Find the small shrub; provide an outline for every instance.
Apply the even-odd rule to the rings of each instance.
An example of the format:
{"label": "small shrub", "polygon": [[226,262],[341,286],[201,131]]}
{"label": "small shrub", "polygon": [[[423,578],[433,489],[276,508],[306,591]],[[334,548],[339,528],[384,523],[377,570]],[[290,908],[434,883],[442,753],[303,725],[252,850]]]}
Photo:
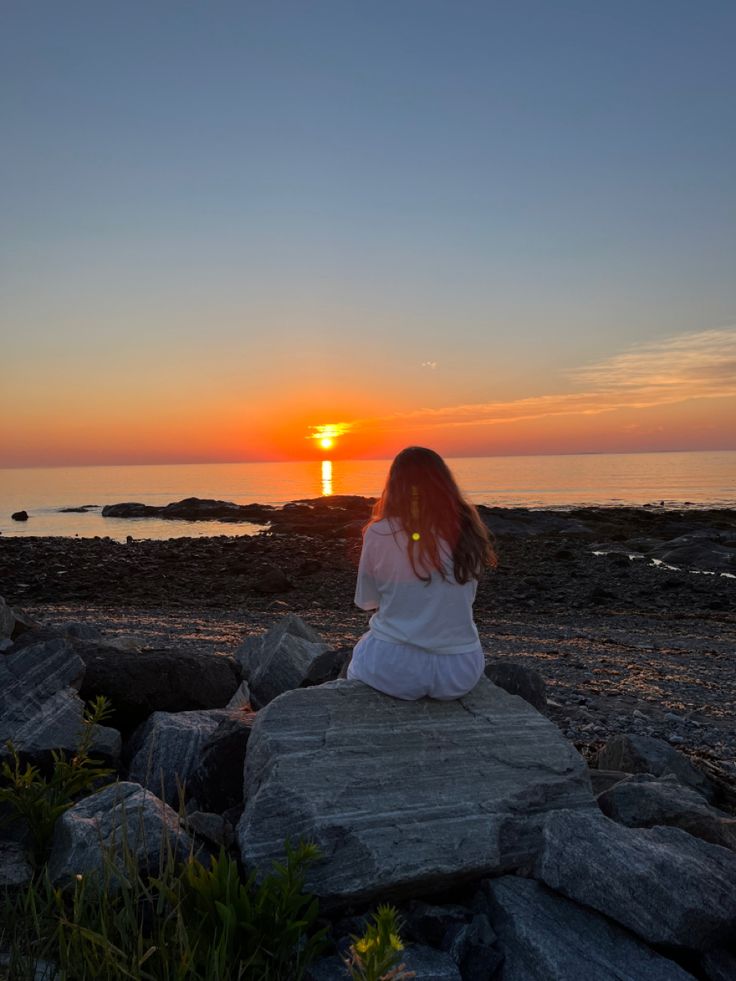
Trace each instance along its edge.
{"label": "small shrub", "polygon": [[316,929],[317,901],[303,892],[305,870],[318,854],[314,845],[300,844],[292,848],[287,844],[287,858],[257,885],[253,876],[243,882],[236,862],[222,850],[209,869],[192,856],[182,864],[168,847],[157,876],[148,879],[138,868],[133,853],[124,851],[124,870],[112,852],[107,855],[102,875],[78,875],[66,890],[54,887],[45,873],[13,900],[8,896],[0,916],[0,948],[12,950],[10,979],[33,978],[33,965],[40,959],[57,965],[62,981],[115,981],[126,978],[147,981],[298,981],[323,947],[325,930]]}
{"label": "small shrub", "polygon": [[10,741],[6,744],[11,755],[11,762],[4,761],[0,770],[6,785],[0,788],[0,803],[7,803],[11,809],[10,818],[22,821],[27,825],[31,837],[30,860],[38,870],[47,858],[56,819],[80,797],[100,788],[101,782],[115,772],[105,766],[101,760],[89,757],[95,727],[111,715],[111,706],[107,699],[100,696],[85,710],[78,749],[70,760],[62,750],[52,751],[52,766],[50,778],[43,776],[38,768],[28,763],[23,767],[18,751]]}
{"label": "small shrub", "polygon": [[352,937],[353,942],[344,961],[347,970],[352,981],[402,981],[415,977],[415,972],[406,972],[404,965],[400,963],[403,946],[400,936],[400,923],[397,911],[391,905],[381,905],[377,910],[362,937]]}

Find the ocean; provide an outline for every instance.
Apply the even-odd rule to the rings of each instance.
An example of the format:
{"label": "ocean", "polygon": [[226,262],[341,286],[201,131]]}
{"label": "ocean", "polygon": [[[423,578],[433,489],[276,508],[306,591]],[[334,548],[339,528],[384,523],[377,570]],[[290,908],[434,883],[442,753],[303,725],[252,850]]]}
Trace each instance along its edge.
{"label": "ocean", "polygon": [[[132,501],[159,506],[191,496],[247,503],[278,504],[330,494],[379,495],[389,466],[390,460],[317,460],[296,462],[157,465],[11,469],[0,469],[0,531],[1,535],[106,536],[123,541],[130,534],[137,538],[161,539],[184,536],[254,534],[260,527],[246,524],[103,518],[100,511],[104,504]],[[464,492],[476,503],[509,507],[558,508],[586,505],[621,506],[663,505],[670,507],[736,507],[736,451],[455,458],[447,460]],[[59,509],[95,505],[85,513],[63,513]],[[12,512],[27,510],[28,522],[11,521]]]}

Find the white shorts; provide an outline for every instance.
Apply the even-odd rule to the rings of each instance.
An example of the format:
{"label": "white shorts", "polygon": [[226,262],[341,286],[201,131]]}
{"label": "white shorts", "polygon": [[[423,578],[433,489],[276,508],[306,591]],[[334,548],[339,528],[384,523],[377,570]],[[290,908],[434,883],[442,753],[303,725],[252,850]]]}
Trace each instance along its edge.
{"label": "white shorts", "polygon": [[361,681],[384,693],[400,699],[411,700],[427,697],[443,700],[450,700],[462,697],[475,687],[484,672],[485,660],[481,646],[474,652],[455,654],[435,654],[410,644],[394,643],[381,640],[369,631],[356,643],[347,673],[347,678]]}

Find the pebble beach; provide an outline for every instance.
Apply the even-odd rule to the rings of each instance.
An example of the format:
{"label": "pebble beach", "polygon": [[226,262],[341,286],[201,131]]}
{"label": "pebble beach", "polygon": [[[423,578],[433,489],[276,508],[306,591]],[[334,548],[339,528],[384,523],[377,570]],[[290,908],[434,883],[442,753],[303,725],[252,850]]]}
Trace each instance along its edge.
{"label": "pebble beach", "polygon": [[[510,659],[539,671],[546,683],[550,714],[565,735],[588,757],[617,732],[634,732],[661,737],[736,786],[736,559],[736,513],[729,509],[586,508],[567,511],[480,508],[494,534],[500,565],[479,584],[475,618],[488,656]],[[297,612],[335,648],[352,646],[366,629],[368,617],[351,604],[362,528],[371,500],[355,497],[300,502],[271,510],[269,530],[248,538],[226,536],[146,540],[144,520],[131,521],[131,540],[25,537],[0,539],[0,582],[8,603],[44,623],[87,622],[110,634],[130,636],[145,649],[230,654],[246,635],[267,628],[286,612]]]}

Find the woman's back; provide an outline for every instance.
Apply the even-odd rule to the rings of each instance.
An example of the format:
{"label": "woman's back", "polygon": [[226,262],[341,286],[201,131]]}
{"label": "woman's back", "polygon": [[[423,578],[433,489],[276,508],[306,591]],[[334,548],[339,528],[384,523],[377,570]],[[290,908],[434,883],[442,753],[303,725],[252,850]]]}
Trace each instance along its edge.
{"label": "woman's back", "polygon": [[480,640],[471,614],[477,587],[475,578],[459,585],[453,574],[453,557],[447,542],[439,539],[438,544],[444,568],[444,576],[437,570],[422,568],[418,570],[429,579],[419,579],[409,559],[407,534],[395,519],[381,519],[368,526],[365,534],[355,594],[355,603],[365,610],[378,609],[370,621],[370,629],[380,639],[391,642],[408,643],[436,654],[456,654],[476,650]]}
{"label": "woman's back", "polygon": [[375,610],[367,632],[355,647],[347,675],[395,697],[413,699],[427,696],[442,699],[460,698],[474,687],[484,670],[484,657],[471,611],[479,577],[484,568],[496,562],[487,531],[472,504],[463,497],[447,465],[437,453],[424,447],[407,447],[393,460],[381,498],[374,504],[372,520],[365,529],[354,602],[364,610]]}

